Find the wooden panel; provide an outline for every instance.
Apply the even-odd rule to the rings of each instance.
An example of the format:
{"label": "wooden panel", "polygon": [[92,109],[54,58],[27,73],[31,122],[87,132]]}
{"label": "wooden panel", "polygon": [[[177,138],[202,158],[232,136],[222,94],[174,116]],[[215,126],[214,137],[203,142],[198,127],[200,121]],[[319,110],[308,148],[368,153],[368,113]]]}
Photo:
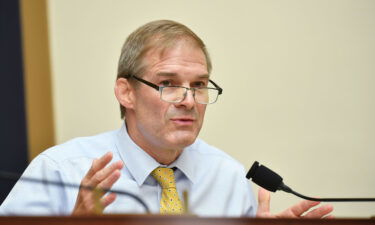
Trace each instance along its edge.
{"label": "wooden panel", "polygon": [[114,225],[120,224],[135,225],[191,225],[195,224],[200,225],[243,225],[247,224],[262,225],[274,224],[283,225],[315,225],[319,224],[336,225],[352,225],[359,224],[357,225],[375,224],[375,219],[329,219],[325,220],[313,219],[268,219],[246,218],[200,218],[192,216],[171,216],[149,215],[103,215],[101,216],[83,216],[51,217],[0,217],[0,224],[35,224],[44,225],[56,224],[71,225],[75,224],[105,225],[109,224]]}
{"label": "wooden panel", "polygon": [[47,20],[47,9],[46,0],[21,0],[21,19],[22,27],[24,70],[25,90],[27,127],[29,154],[29,160],[33,159],[39,153],[49,147],[55,145],[52,100],[50,63],[49,54],[48,25]]}

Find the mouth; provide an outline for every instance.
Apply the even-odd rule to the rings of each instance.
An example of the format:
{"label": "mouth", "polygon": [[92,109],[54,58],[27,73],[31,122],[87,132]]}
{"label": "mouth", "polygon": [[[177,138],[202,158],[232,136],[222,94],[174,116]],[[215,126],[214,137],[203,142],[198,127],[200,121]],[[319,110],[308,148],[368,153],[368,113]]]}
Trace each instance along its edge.
{"label": "mouth", "polygon": [[176,124],[179,125],[192,125],[194,123],[195,119],[191,118],[184,117],[182,118],[172,118],[171,121]]}

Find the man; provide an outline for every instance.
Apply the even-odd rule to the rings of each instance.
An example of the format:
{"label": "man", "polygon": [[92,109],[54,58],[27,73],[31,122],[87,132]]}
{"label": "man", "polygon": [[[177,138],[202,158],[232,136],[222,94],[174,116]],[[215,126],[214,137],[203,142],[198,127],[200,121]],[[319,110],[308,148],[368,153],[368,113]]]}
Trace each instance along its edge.
{"label": "man", "polygon": [[[221,216],[298,217],[318,203],[304,201],[280,214],[271,216],[269,209],[269,193],[263,190],[259,192],[259,204],[258,209],[252,193],[251,187],[245,178],[244,168],[228,155],[197,138],[202,125],[207,104],[215,103],[222,90],[215,82],[210,79],[211,62],[204,43],[187,26],[171,21],[162,20],[149,23],[139,28],[128,37],[122,49],[115,88],[115,95],[119,102],[124,124],[121,129],[92,137],[78,138],[49,149],[38,156],[28,167],[23,176],[68,183],[79,183],[99,189],[110,188],[127,191],[141,197],[150,208],[152,213],[180,214],[187,209],[182,204],[182,192],[186,190],[189,195],[188,208],[190,213],[203,216]],[[127,196],[94,191],[82,188],[78,190],[72,188],[30,183],[21,180],[16,185],[2,205],[1,210],[3,214],[88,214],[103,210],[108,213],[143,213],[144,209],[138,202]],[[307,217],[323,217],[332,211],[332,206],[322,206],[306,214]]]}

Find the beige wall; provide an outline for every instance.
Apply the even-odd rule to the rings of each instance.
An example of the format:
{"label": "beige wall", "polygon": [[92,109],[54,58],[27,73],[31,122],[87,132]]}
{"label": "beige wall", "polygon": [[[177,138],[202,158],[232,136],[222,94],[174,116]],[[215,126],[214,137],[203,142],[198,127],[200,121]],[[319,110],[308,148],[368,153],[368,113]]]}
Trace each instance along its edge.
{"label": "beige wall", "polygon": [[[212,56],[214,66],[212,78],[225,89],[217,104],[209,107],[204,128],[201,133],[202,138],[227,152],[249,168],[255,159],[269,166],[283,175],[285,182],[298,191],[309,195],[325,197],[354,197],[375,196],[375,117],[375,62],[375,0],[314,0],[210,1],[192,0],[188,1],[162,0],[157,1],[93,0],[49,0],[49,17],[54,109],[56,140],[60,143],[74,137],[89,135],[120,127],[119,110],[113,92],[117,63],[122,44],[127,35],[140,25],[155,19],[171,19],[179,21],[191,27],[206,43]],[[368,217],[375,214],[375,204],[365,203],[335,203],[337,217],[350,216]],[[272,211],[277,212],[299,200],[295,197],[282,193],[272,194]]]}

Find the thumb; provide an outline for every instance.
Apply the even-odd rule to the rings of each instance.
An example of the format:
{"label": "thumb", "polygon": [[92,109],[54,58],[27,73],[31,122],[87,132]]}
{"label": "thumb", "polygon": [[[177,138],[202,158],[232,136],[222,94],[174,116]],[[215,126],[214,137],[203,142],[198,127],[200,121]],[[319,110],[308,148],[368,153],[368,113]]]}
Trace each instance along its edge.
{"label": "thumb", "polygon": [[270,215],[270,192],[262,188],[260,188],[258,192],[258,204],[257,217],[269,217]]}

